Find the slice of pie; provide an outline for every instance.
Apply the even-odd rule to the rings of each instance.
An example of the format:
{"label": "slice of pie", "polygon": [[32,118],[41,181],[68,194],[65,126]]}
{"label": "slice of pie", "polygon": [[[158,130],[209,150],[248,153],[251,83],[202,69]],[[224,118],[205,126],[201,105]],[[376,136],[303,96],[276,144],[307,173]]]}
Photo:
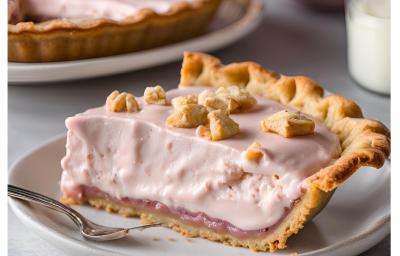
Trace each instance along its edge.
{"label": "slice of pie", "polygon": [[298,231],[325,206],[335,189],[361,166],[381,167],[389,154],[389,131],[379,122],[362,118],[361,110],[354,102],[337,95],[323,96],[323,89],[314,81],[305,77],[290,77],[271,72],[252,62],[236,63],[224,66],[214,57],[199,53],[185,53],[179,88],[166,92],[159,86],[146,88],[143,97],[138,98],[128,93],[115,91],[109,95],[104,106],[87,111],[65,120],[68,131],[66,155],[62,161],[61,188],[64,194],[62,201],[68,203],[85,203],[127,216],[138,216],[145,222],[159,222],[187,236],[198,236],[230,245],[247,247],[253,250],[268,251],[285,248],[287,238]]}
{"label": "slice of pie", "polygon": [[100,57],[132,52],[156,47],[188,39],[203,34],[219,6],[221,0],[67,0],[8,0],[8,60],[14,62],[43,62],[62,61]]}

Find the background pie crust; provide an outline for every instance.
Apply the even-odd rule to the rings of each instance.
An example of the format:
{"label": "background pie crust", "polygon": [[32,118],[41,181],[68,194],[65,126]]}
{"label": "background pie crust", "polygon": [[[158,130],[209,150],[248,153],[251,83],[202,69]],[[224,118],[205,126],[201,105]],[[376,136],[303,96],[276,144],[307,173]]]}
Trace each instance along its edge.
{"label": "background pie crust", "polygon": [[218,8],[222,0],[195,0],[191,3],[183,1],[173,4],[169,12],[158,14],[148,9],[141,10],[136,15],[128,17],[120,21],[114,21],[107,19],[98,19],[82,21],[78,24],[62,20],[52,20],[40,23],[24,22],[8,25],[8,61],[15,62],[48,62],[74,60],[107,56],[132,52],[147,49],[180,41],[197,36],[204,32]]}

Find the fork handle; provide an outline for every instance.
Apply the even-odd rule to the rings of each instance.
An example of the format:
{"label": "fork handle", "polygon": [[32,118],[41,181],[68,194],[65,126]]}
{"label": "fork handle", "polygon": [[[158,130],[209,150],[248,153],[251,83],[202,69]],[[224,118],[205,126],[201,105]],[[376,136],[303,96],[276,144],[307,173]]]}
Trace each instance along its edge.
{"label": "fork handle", "polygon": [[63,213],[72,219],[77,226],[81,228],[84,224],[85,220],[84,220],[83,216],[73,209],[63,204],[58,201],[38,193],[16,186],[8,184],[8,196],[39,204],[41,205],[57,211]]}

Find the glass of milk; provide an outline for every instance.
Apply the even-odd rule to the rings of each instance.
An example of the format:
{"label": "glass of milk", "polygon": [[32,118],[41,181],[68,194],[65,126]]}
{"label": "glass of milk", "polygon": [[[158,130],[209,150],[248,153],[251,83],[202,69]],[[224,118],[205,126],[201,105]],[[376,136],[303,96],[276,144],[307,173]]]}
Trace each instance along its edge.
{"label": "glass of milk", "polygon": [[349,71],[354,80],[361,85],[373,91],[384,94],[390,94],[390,0],[348,0],[346,3],[346,18],[348,49],[348,59]]}

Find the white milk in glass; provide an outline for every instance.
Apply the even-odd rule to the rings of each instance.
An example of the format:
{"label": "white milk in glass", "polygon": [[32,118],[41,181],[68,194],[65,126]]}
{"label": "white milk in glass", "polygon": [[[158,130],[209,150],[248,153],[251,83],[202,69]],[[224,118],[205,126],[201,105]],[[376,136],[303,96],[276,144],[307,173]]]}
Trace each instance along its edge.
{"label": "white milk in glass", "polygon": [[348,63],[351,76],[361,85],[371,90],[385,94],[390,94],[390,0],[348,0],[346,7],[346,17],[348,44]]}

